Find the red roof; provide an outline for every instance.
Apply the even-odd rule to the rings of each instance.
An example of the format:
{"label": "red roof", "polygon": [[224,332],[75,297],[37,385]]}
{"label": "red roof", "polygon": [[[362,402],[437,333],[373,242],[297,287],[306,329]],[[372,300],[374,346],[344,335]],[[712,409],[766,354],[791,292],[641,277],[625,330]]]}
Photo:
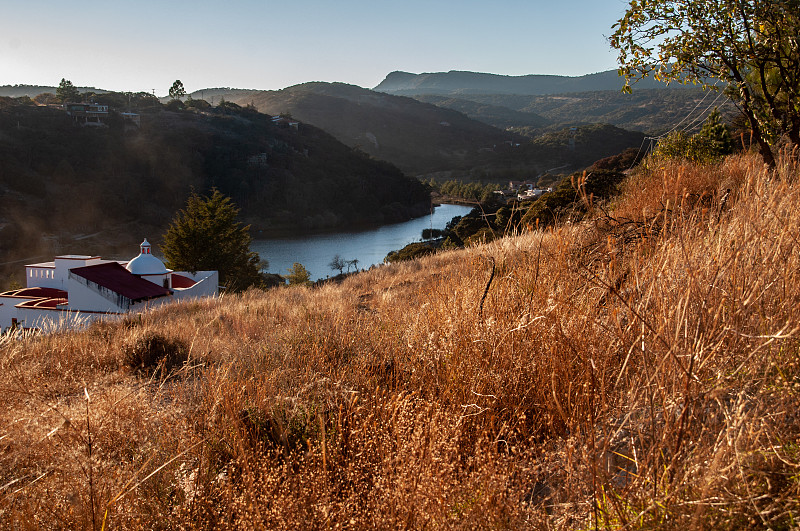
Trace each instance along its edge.
{"label": "red roof", "polygon": [[189,288],[195,285],[196,283],[195,281],[185,276],[173,273],[171,277],[172,279],[172,286],[174,289],[185,288]]}
{"label": "red roof", "polygon": [[47,298],[35,300],[27,301],[18,305],[17,307],[22,308],[39,308],[56,309],[60,305],[64,305],[68,304],[68,300],[65,298]]}
{"label": "red roof", "polygon": [[0,295],[7,297],[32,298],[67,298],[67,293],[66,291],[54,288],[38,287],[28,287],[15,290],[8,291],[1,294]]}
{"label": "red roof", "polygon": [[110,290],[133,301],[137,301],[166,296],[171,293],[168,289],[141,278],[131,273],[117,262],[99,264],[71,269],[69,272]]}

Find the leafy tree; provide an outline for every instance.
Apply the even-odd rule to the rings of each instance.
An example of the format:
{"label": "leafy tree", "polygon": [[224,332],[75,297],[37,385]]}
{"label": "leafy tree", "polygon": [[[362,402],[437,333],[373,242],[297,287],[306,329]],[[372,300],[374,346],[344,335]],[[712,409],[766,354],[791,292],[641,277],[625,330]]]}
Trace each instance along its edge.
{"label": "leafy tree", "polygon": [[186,96],[186,91],[183,84],[180,80],[176,80],[173,84],[168,93],[171,99],[176,100]]}
{"label": "leafy tree", "polygon": [[252,286],[260,286],[261,282],[259,255],[250,250],[251,238],[248,231],[250,226],[243,226],[236,220],[239,210],[229,198],[214,188],[210,196],[199,196],[194,192],[189,198],[185,207],[173,220],[163,239],[162,251],[167,261],[167,266],[173,269],[193,271],[204,270],[218,270],[220,277],[220,282],[231,290],[240,291]]}
{"label": "leafy tree", "polygon": [[73,85],[71,81],[62,78],[56,90],[56,97],[61,103],[72,102],[80,101],[80,95],[78,89]]}
{"label": "leafy tree", "polygon": [[287,270],[289,274],[284,276],[289,283],[289,285],[301,285],[306,286],[311,285],[310,274],[306,268],[301,263],[295,262],[291,268]]}
{"label": "leafy tree", "polygon": [[333,270],[339,270],[339,273],[342,274],[344,269],[349,263],[343,259],[339,254],[336,254],[328,265]]}
{"label": "leafy tree", "polygon": [[800,145],[800,38],[800,11],[797,0],[631,0],[625,15],[614,25],[615,31],[610,38],[611,45],[619,51],[620,73],[626,77],[626,89],[630,91],[630,83],[652,75],[659,80],[701,84],[705,88],[717,88],[714,79],[728,85],[724,92],[741,110],[746,117],[765,163],[774,168],[775,163],[770,144],[778,134],[786,134],[794,145]]}

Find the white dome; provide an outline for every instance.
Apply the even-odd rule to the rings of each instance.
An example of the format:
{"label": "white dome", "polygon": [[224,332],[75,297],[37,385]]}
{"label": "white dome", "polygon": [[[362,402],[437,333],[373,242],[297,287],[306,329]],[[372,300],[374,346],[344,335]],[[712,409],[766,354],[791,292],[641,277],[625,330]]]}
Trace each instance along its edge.
{"label": "white dome", "polygon": [[139,255],[128,262],[126,269],[130,272],[136,275],[161,275],[169,272],[162,261],[151,254],[150,245],[146,239],[141,243],[141,250]]}

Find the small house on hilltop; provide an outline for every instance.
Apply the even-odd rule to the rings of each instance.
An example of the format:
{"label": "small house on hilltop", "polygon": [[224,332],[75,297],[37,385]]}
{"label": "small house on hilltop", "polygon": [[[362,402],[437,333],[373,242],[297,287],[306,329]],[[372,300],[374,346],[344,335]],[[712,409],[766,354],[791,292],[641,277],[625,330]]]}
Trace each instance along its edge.
{"label": "small house on hilltop", "polygon": [[107,105],[103,105],[92,103],[65,103],[64,108],[67,114],[73,118],[73,120],[84,125],[95,126],[100,126],[105,124],[109,114],[109,110]]}
{"label": "small house on hilltop", "polygon": [[44,329],[80,326],[92,321],[139,311],[176,300],[218,295],[218,271],[178,272],[167,269],[161,260],[152,255],[150,245],[145,238],[140,247],[140,254],[129,261],[104,260],[97,256],[65,255],[55,257],[54,261],[26,266],[26,288],[0,293],[0,330],[11,328]]}

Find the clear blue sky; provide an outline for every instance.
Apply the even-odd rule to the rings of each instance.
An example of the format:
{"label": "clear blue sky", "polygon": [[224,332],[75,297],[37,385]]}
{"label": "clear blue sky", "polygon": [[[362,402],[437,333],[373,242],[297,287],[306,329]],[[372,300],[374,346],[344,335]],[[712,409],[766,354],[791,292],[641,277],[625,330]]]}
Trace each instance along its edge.
{"label": "clear blue sky", "polygon": [[188,91],[220,86],[242,88],[277,89],[309,81],[338,81],[373,88],[391,71],[399,70],[416,73],[463,70],[510,75],[539,74],[580,75],[616,68],[615,56],[605,41],[613,23],[623,14],[628,3],[623,0],[509,0],[479,1],[467,0],[339,0],[238,0],[220,1],[148,0],[126,1],[0,0],[0,84],[57,85],[63,76],[77,85],[124,91],[152,91],[165,96],[174,79],[181,79]]}

